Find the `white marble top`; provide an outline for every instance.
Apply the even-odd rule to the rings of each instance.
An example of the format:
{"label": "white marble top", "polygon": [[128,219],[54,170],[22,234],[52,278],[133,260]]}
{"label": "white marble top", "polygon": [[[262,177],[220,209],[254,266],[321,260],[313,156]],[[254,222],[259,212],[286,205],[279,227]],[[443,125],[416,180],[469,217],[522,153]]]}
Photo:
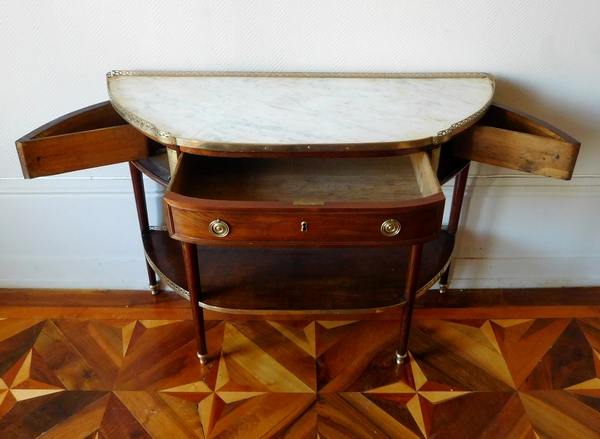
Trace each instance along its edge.
{"label": "white marble top", "polygon": [[415,147],[445,141],[480,118],[491,102],[494,91],[493,76],[485,74],[395,74],[367,75],[253,74],[113,71],[108,74],[108,90],[112,104],[131,124],[162,143],[223,152],[274,151],[283,152],[358,151]]}

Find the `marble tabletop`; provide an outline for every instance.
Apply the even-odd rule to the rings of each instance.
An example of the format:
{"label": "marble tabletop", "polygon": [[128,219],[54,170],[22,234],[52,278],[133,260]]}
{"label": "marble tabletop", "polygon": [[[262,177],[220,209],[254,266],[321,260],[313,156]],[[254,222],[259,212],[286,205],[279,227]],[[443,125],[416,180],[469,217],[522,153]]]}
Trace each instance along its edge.
{"label": "marble tabletop", "polygon": [[285,152],[353,151],[381,150],[422,146],[445,141],[480,118],[491,103],[494,91],[494,78],[486,73],[439,74],[324,74],[185,72],[113,71],[107,74],[109,96],[114,107],[127,121],[159,142],[183,147],[228,152],[276,151]]}

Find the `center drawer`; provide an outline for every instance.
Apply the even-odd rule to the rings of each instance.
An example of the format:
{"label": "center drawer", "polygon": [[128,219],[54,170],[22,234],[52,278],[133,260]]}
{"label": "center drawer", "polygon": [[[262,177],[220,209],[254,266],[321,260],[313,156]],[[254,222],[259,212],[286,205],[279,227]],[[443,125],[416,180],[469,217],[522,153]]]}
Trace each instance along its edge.
{"label": "center drawer", "polygon": [[260,246],[396,246],[432,240],[439,236],[445,200],[425,152],[402,156],[347,158],[225,158],[183,154],[164,198],[170,235],[175,239],[205,245]]}

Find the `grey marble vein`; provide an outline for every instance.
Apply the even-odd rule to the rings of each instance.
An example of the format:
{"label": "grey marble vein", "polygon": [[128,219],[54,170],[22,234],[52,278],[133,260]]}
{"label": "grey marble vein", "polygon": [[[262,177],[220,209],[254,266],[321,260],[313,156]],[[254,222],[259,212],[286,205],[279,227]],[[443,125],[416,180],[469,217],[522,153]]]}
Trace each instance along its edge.
{"label": "grey marble vein", "polygon": [[134,116],[133,124],[152,135],[152,131],[163,131],[167,143],[175,143],[182,146],[199,147],[204,143],[279,145],[311,145],[404,142],[433,138],[439,133],[485,109],[492,97],[494,89],[493,79],[487,77],[445,78],[346,78],[264,77],[140,76],[110,76],[108,83],[110,99],[120,111]]}

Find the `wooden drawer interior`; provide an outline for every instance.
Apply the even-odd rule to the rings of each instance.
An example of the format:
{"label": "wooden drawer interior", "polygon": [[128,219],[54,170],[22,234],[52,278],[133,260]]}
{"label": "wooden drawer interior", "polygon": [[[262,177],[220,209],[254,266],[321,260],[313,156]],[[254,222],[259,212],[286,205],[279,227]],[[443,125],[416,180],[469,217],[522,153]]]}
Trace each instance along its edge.
{"label": "wooden drawer interior", "polygon": [[572,177],[580,146],[578,141],[560,130],[534,117],[498,104],[494,104],[477,124],[453,138],[450,143],[453,156],[462,159],[470,160],[524,172],[568,180]]}
{"label": "wooden drawer interior", "polygon": [[410,155],[387,157],[341,158],[223,158],[184,154],[180,162],[170,187],[170,191],[188,197],[211,200],[234,201],[266,201],[288,203],[296,205],[321,205],[334,202],[350,203],[395,202],[419,199],[440,193],[441,189],[424,152]]}

